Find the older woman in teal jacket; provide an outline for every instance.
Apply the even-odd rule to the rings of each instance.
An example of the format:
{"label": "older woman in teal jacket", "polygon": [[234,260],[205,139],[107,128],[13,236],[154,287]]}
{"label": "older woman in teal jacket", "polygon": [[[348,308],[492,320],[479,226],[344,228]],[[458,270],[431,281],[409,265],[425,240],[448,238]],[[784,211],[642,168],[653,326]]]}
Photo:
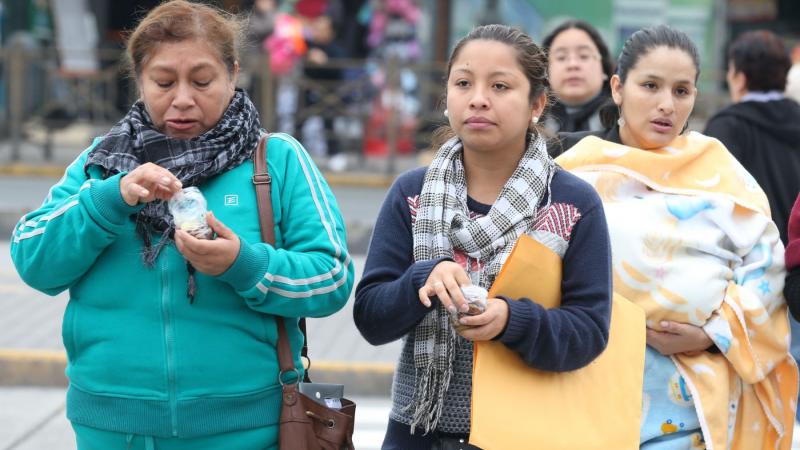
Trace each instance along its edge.
{"label": "older woman in teal jacket", "polygon": [[[261,242],[252,163],[253,150],[264,135],[255,109],[245,93],[234,88],[239,69],[236,48],[236,24],[211,7],[179,0],[159,5],[145,17],[129,39],[128,52],[141,98],[117,125],[78,156],[38,209],[24,216],[15,229],[10,251],[18,272],[29,285],[51,295],[69,289],[70,297],[63,323],[63,339],[68,359],[67,416],[76,431],[78,449],[135,448],[276,448],[281,397],[276,342],[276,318],[284,318],[297,369],[302,373],[299,352],[303,340],[297,318],[326,316],[343,307],[353,284],[353,265],[346,249],[344,225],[331,191],[301,145],[287,134],[269,136],[267,164],[271,175],[276,245]],[[187,186],[199,187],[212,211],[205,217],[216,238],[204,241],[176,228],[165,202]]]}

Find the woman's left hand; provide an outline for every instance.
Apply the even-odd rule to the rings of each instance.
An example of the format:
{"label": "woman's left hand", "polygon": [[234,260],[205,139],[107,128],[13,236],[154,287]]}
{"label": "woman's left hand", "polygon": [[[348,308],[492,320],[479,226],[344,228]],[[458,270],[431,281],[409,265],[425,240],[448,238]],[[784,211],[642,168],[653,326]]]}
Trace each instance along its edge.
{"label": "woman's left hand", "polygon": [[661,326],[662,330],[658,331],[648,328],[646,331],[646,338],[647,344],[653,347],[662,354],[666,356],[678,353],[684,353],[690,355],[695,355],[711,347],[714,343],[702,328],[694,325],[678,322],[662,321]]}
{"label": "woman's left hand", "polygon": [[178,250],[195,269],[202,273],[213,276],[219,275],[226,271],[233,263],[239,254],[240,242],[238,236],[215,217],[211,211],[206,216],[207,223],[217,236],[214,240],[198,239],[183,230],[175,230],[175,240]]}
{"label": "woman's left hand", "polygon": [[508,321],[509,312],[507,303],[503,300],[498,298],[489,298],[487,301],[487,308],[483,313],[472,316],[465,316],[459,319],[460,324],[464,326],[458,333],[467,340],[476,341],[484,341],[491,340],[502,332],[505,328]]}

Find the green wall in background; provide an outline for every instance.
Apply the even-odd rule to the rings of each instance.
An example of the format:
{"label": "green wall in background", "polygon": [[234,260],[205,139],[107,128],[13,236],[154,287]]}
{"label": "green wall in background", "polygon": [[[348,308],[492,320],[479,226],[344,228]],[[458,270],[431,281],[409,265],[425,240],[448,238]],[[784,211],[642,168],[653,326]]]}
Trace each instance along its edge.
{"label": "green wall in background", "polygon": [[612,7],[612,0],[597,0],[593,1],[577,0],[543,1],[529,0],[528,2],[536,8],[543,16],[550,17],[555,17],[563,15],[568,15],[575,18],[600,23],[610,23]]}
{"label": "green wall in background", "polygon": [[[537,40],[541,40],[547,32],[564,20],[570,18],[582,19],[594,25],[605,39],[614,57],[618,55],[624,41],[630,34],[643,27],[666,23],[687,33],[698,46],[701,58],[701,89],[717,89],[724,65],[722,55],[725,49],[724,0],[517,0],[499,0],[499,16],[504,23],[520,26]],[[488,3],[484,0],[453,0],[455,11],[453,18],[453,42],[486,16],[484,9]]]}

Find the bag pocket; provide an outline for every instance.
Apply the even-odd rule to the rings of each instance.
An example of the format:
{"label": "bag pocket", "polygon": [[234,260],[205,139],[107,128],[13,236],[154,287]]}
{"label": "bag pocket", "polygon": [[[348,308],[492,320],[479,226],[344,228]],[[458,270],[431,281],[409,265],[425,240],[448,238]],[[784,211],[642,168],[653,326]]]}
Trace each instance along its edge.
{"label": "bag pocket", "polygon": [[312,448],[327,450],[353,449],[352,437],[354,429],[354,423],[356,406],[354,402],[344,398],[341,399],[341,409],[335,409],[329,408],[298,392],[297,385],[289,384],[283,386],[283,398],[279,432],[280,450],[300,450]]}

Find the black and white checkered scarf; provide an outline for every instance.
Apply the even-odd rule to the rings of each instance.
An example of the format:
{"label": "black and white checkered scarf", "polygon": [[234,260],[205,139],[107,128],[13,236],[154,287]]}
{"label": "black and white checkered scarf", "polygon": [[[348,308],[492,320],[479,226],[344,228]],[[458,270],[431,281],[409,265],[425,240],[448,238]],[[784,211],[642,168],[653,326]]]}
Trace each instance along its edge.
{"label": "black and white checkered scarf", "polygon": [[[470,257],[487,263],[479,275],[478,285],[488,289],[510,253],[517,238],[532,228],[540,202],[549,196],[549,189],[556,163],[548,156],[544,139],[537,135],[529,135],[527,148],[512,175],[506,183],[487,215],[471,220],[467,204],[467,189],[463,161],[462,143],[458,138],[452,138],[441,147],[427,170],[413,227],[413,248],[415,261],[423,261],[443,257],[453,257],[453,250],[458,249]],[[412,413],[412,432],[419,425],[427,432],[435,429],[443,408],[444,398],[449,386],[457,341],[457,335],[450,324],[447,311],[440,304],[423,318],[414,331],[415,344],[414,355],[417,382],[413,400],[409,407]]]}
{"label": "black and white checkered scarf", "polygon": [[[215,175],[231,170],[252,157],[252,153],[260,138],[261,128],[258,112],[244,91],[237,89],[219,121],[213,128],[194,138],[186,140],[172,138],[155,129],[142,101],[135,102],[126,116],[112,128],[98,145],[90,152],[84,169],[88,171],[89,166],[100,166],[105,178],[121,172],[128,172],[145,163],[150,162],[167,169],[179,179],[184,187],[197,186]],[[135,215],[137,230],[144,240],[143,260],[146,266],[151,267],[162,248],[172,240],[174,224],[166,202],[158,200],[149,203]],[[161,232],[161,238],[155,246],[151,245],[150,232]]]}

